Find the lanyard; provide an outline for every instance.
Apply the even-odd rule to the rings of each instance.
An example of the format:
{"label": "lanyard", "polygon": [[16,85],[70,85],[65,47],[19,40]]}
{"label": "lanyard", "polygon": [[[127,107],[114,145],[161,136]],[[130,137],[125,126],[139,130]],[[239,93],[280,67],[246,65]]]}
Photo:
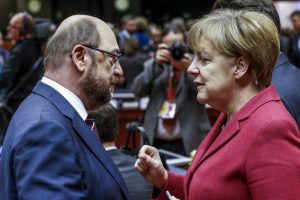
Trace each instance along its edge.
{"label": "lanyard", "polygon": [[168,66],[167,71],[168,69],[167,77],[168,81],[167,92],[167,97],[166,95],[167,100],[174,102],[174,99],[177,82],[179,78],[180,74],[180,72],[179,71],[175,71],[175,73],[172,66]]}

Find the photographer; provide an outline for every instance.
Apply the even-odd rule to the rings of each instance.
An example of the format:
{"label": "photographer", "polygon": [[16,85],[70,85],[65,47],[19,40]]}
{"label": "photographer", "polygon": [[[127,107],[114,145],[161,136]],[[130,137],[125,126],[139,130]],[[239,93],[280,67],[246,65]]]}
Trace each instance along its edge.
{"label": "photographer", "polygon": [[184,155],[189,155],[190,151],[196,148],[210,128],[210,124],[208,118],[205,106],[197,103],[196,98],[196,89],[191,78],[187,75],[186,71],[191,62],[192,58],[187,52],[187,48],[185,44],[185,31],[174,25],[170,25],[165,28],[162,34],[162,44],[159,45],[156,54],[155,59],[151,59],[145,62],[143,72],[136,77],[133,83],[132,88],[136,96],[140,97],[149,95],[150,99],[144,118],[144,127],[149,138],[151,145],[177,153]]}

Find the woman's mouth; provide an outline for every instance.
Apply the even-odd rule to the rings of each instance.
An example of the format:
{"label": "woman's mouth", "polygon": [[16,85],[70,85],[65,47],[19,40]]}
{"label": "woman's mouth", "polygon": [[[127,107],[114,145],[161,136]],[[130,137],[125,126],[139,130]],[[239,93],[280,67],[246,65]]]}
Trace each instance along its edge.
{"label": "woman's mouth", "polygon": [[198,81],[194,81],[195,86],[196,84],[197,89],[200,89],[204,87],[206,85],[203,83]]}

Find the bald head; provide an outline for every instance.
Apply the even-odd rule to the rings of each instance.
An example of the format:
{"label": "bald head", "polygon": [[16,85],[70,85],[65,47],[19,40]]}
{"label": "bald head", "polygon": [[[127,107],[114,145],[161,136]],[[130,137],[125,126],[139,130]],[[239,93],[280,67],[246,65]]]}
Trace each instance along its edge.
{"label": "bald head", "polygon": [[109,29],[108,25],[104,22],[98,18],[92,16],[84,15],[74,15],[67,18],[63,21],[62,22],[59,26],[56,32],[56,34],[58,34],[62,31],[70,29],[73,26],[77,26],[80,21],[84,21],[85,20],[95,24],[95,26],[106,29],[107,28]]}
{"label": "bald head", "polygon": [[31,15],[26,12],[21,12],[16,14],[10,19],[9,26],[8,24],[7,29],[8,37],[16,41],[24,39],[28,39],[31,38],[34,31],[35,26],[34,25],[34,21]]}
{"label": "bald head", "polygon": [[67,18],[60,24],[55,33],[50,39],[47,44],[44,63],[46,68],[55,66],[59,65],[59,63],[63,62],[64,58],[70,54],[74,46],[78,44],[86,44],[92,46],[97,46],[101,43],[101,39],[104,35],[108,33],[113,35],[112,31],[107,24],[98,18],[86,15],[74,15]]}

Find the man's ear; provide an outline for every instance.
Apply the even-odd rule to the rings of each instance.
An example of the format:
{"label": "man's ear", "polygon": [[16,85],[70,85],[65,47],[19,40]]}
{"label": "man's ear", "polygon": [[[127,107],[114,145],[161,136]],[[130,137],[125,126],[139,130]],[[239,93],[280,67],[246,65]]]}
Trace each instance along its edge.
{"label": "man's ear", "polygon": [[73,61],[78,71],[83,72],[85,69],[86,68],[85,57],[87,55],[87,51],[86,50],[83,46],[79,45],[75,45],[72,50],[71,58]]}
{"label": "man's ear", "polygon": [[234,73],[236,79],[239,79],[243,77],[247,72],[249,68],[249,62],[244,56],[240,56],[237,60],[236,63],[236,67]]}

